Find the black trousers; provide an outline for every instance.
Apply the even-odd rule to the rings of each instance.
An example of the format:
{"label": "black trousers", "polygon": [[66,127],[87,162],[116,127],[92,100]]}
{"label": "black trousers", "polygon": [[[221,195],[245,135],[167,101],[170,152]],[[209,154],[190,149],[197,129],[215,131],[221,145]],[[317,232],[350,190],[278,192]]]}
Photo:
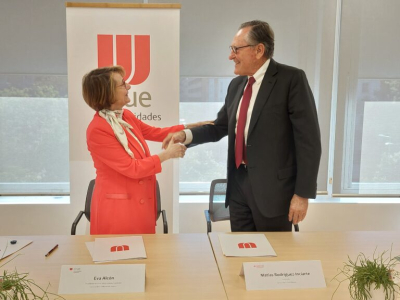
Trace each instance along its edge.
{"label": "black trousers", "polygon": [[247,169],[245,165],[241,165],[234,173],[232,177],[233,181],[231,193],[231,197],[229,201],[230,220],[232,232],[242,232],[265,231],[292,231],[292,223],[288,219],[288,213],[284,215],[271,218],[268,218],[262,215],[258,208],[253,195]]}

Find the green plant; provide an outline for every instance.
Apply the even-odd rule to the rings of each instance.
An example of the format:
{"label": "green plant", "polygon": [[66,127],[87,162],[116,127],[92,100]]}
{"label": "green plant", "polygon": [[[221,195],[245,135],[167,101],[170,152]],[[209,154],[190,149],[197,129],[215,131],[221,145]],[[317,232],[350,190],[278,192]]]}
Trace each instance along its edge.
{"label": "green plant", "polygon": [[[51,293],[47,292],[47,290],[50,285],[50,283],[45,290],[38,285],[32,280],[28,278],[29,273],[18,273],[15,268],[15,271],[9,272],[6,270],[4,270],[2,275],[0,275],[0,300],[17,300],[21,299],[25,300],[32,299],[36,300],[43,299],[50,299],[49,295],[55,297],[54,299],[65,299],[58,295]],[[20,255],[17,255],[12,259],[0,266],[0,268],[4,267],[8,263]]]}
{"label": "green plant", "polygon": [[[395,271],[394,267],[399,263],[400,258],[399,256],[392,258],[392,254],[390,250],[389,258],[385,258],[385,254],[389,251],[385,251],[377,256],[375,255],[376,249],[371,260],[364,255],[364,253],[360,253],[354,262],[348,257],[348,262],[345,262],[343,268],[338,270],[341,271],[331,280],[337,280],[339,284],[332,296],[333,298],[341,283],[349,279],[349,284],[348,288],[352,299],[359,300],[367,300],[371,299],[371,290],[375,290],[382,289],[385,296],[385,300],[394,300],[398,294],[399,285],[394,280],[399,277],[399,272]],[[340,276],[344,277],[344,279],[340,280]]]}

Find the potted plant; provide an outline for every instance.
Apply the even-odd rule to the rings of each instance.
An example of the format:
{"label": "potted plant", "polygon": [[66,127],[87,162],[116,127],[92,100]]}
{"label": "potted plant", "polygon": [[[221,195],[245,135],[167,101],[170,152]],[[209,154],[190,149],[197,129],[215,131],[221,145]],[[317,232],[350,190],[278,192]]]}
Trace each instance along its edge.
{"label": "potted plant", "polygon": [[[29,273],[19,273],[15,270],[11,272],[4,270],[2,274],[0,274],[0,300],[27,299],[50,299],[50,295],[55,297],[55,299],[64,299],[64,298],[55,294],[47,292],[47,288],[44,289],[37,285],[33,280],[28,278]],[[6,263],[0,266],[0,268],[4,267],[6,264],[16,258],[18,255]]]}
{"label": "potted plant", "polygon": [[360,253],[354,262],[348,257],[348,262],[345,262],[343,268],[339,269],[339,273],[331,280],[337,280],[339,284],[332,296],[332,300],[341,283],[347,280],[350,282],[348,287],[351,299],[358,300],[395,300],[399,294],[399,286],[396,281],[399,279],[399,272],[394,269],[399,262],[400,258],[399,256],[392,258],[391,251],[389,258],[385,258],[387,251],[385,251],[377,257],[374,252],[372,259],[367,258],[363,253]]}

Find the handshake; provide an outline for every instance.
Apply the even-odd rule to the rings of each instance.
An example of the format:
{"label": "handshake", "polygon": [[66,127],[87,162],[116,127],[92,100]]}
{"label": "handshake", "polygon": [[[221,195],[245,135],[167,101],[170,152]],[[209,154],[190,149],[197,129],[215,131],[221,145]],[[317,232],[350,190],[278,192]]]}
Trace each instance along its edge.
{"label": "handshake", "polygon": [[[164,151],[159,155],[161,162],[167,159],[174,158],[183,158],[188,147],[182,144],[186,141],[186,135],[185,131],[180,131],[173,133],[169,133],[162,143],[162,148]],[[187,129],[193,128],[204,125],[209,125],[209,124],[213,125],[213,121],[204,121],[202,122],[192,123],[187,125],[186,128]],[[165,155],[165,159],[163,159],[164,157]]]}

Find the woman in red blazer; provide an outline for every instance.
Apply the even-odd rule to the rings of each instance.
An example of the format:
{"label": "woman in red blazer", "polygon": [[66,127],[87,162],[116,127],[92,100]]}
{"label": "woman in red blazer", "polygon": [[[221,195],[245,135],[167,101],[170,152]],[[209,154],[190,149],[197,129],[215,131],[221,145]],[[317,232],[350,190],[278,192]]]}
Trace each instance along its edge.
{"label": "woman in red blazer", "polygon": [[[122,67],[117,66],[94,69],[84,76],[82,83],[84,101],[97,112],[87,129],[87,145],[92,157],[97,174],[95,187],[92,198],[90,234],[136,234],[155,233],[157,207],[156,206],[156,174],[162,171],[161,163],[172,158],[184,157],[186,149],[184,145],[170,143],[166,149],[157,155],[151,155],[145,140],[162,141],[170,133],[182,130],[185,126],[181,125],[163,128],[152,127],[137,119],[132,112],[123,108],[130,100],[127,92],[131,86],[122,79],[125,73]],[[191,124],[186,127],[192,127],[196,124]]]}

